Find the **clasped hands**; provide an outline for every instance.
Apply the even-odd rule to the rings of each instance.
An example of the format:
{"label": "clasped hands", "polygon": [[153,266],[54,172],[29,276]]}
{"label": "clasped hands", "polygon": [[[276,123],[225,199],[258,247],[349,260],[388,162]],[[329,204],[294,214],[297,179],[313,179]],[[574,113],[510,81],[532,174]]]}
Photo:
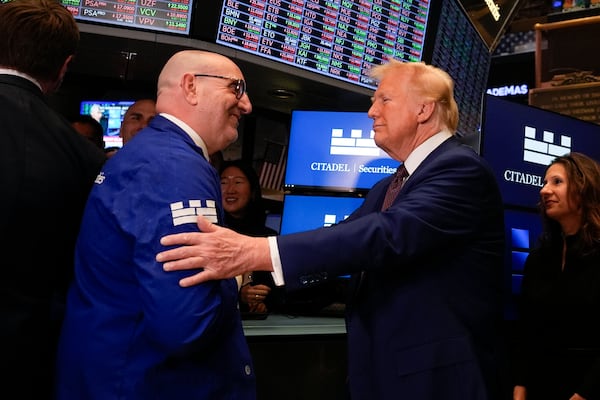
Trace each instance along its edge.
{"label": "clasped hands", "polygon": [[240,297],[241,301],[247,304],[249,311],[254,312],[266,312],[268,311],[265,303],[264,302],[271,290],[269,286],[261,284],[253,285],[248,284],[241,287],[240,292]]}

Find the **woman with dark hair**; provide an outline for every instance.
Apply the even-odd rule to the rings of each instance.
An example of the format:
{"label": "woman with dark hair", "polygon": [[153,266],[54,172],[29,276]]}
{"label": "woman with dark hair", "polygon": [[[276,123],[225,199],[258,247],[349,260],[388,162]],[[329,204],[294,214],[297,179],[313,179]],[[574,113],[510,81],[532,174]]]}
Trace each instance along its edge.
{"label": "woman with dark hair", "polygon": [[263,203],[262,197],[262,193],[258,177],[252,166],[240,160],[231,160],[222,162],[220,170],[221,186],[223,198],[223,207],[225,211],[225,225],[237,232],[254,236],[258,236],[277,235],[276,231],[270,228],[266,227],[266,210]]}
{"label": "woman with dark hair", "polygon": [[[276,231],[266,226],[266,211],[262,199],[262,194],[258,176],[252,166],[240,160],[223,161],[220,170],[220,174],[223,206],[225,213],[225,225],[236,232],[253,236],[264,236],[277,235]],[[245,311],[265,313],[276,303],[274,291],[279,291],[275,286],[270,273],[256,271],[241,277],[240,301],[240,310]]]}
{"label": "woman with dark hair", "polygon": [[544,183],[540,191],[540,206],[543,228],[538,247],[527,257],[522,285],[519,342],[515,353],[514,368],[515,387],[513,393],[513,400],[600,400],[600,165],[592,159],[580,153],[571,153],[555,159],[546,169]]}

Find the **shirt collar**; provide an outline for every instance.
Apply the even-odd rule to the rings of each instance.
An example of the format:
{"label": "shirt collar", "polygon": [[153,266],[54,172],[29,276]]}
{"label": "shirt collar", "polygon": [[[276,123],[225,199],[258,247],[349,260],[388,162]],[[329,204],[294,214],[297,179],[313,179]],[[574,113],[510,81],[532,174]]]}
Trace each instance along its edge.
{"label": "shirt collar", "polygon": [[158,114],[175,124],[183,130],[188,134],[195,144],[201,148],[206,159],[209,160],[209,156],[208,151],[206,145],[200,136],[187,124],[181,120],[174,116],[166,113],[160,113]]}
{"label": "shirt collar", "polygon": [[419,166],[426,157],[442,143],[449,138],[453,136],[449,131],[443,130],[432,136],[425,141],[417,147],[412,151],[404,162],[404,164],[410,176]]}
{"label": "shirt collar", "polygon": [[0,74],[17,76],[21,77],[30,81],[37,86],[40,90],[41,91],[43,91],[41,86],[39,82],[29,75],[16,70],[7,68],[0,68]]}

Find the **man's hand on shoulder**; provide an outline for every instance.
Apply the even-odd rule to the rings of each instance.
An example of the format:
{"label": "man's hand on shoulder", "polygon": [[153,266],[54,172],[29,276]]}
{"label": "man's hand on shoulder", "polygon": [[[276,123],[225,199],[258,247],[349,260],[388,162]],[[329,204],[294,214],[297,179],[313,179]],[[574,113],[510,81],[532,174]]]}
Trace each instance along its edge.
{"label": "man's hand on shoulder", "polygon": [[156,260],[163,263],[163,269],[168,272],[180,270],[203,269],[198,273],[180,280],[180,286],[187,287],[211,280],[232,278],[252,270],[272,270],[269,247],[267,238],[245,236],[228,229],[213,224],[200,215],[198,219],[198,226],[201,232],[191,232],[168,235],[161,238],[161,245],[177,247],[157,253]]}

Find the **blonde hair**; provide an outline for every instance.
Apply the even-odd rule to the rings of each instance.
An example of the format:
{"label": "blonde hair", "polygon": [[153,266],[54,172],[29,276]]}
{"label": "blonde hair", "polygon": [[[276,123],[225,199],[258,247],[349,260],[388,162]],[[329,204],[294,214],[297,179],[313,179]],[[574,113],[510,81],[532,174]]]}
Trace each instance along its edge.
{"label": "blonde hair", "polygon": [[369,76],[379,81],[389,74],[398,73],[409,75],[409,90],[424,99],[432,101],[436,103],[436,110],[437,117],[442,124],[454,134],[457,130],[459,118],[458,107],[453,95],[454,87],[454,82],[450,75],[439,68],[420,62],[404,62],[393,59],[386,63],[374,66],[369,72]]}

